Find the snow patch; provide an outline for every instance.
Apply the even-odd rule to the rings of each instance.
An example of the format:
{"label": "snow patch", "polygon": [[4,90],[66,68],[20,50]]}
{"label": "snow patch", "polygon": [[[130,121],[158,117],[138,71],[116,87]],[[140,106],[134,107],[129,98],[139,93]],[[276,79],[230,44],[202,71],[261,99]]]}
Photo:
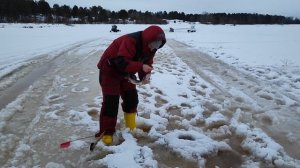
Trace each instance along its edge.
{"label": "snow patch", "polygon": [[175,130],[166,134],[163,138],[163,139],[168,147],[175,152],[179,153],[182,156],[188,159],[198,159],[216,155],[218,151],[231,150],[230,146],[224,142],[219,142],[212,139],[205,135],[192,130],[188,131],[179,130]]}

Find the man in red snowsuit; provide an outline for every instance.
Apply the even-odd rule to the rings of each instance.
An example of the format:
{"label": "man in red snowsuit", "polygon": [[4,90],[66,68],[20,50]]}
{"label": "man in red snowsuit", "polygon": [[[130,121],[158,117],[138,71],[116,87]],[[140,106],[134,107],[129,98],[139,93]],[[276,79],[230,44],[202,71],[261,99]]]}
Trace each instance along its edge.
{"label": "man in red snowsuit", "polygon": [[121,105],[124,113],[125,124],[127,128],[134,129],[135,127],[135,117],[137,112],[138,96],[136,86],[128,81],[127,76],[138,73],[139,78],[145,83],[147,83],[145,76],[151,73],[153,61],[153,58],[157,50],[162,47],[166,42],[164,31],[158,26],[150,26],[143,31],[141,31],[124,35],[114,40],[107,49],[106,49],[97,65],[100,70],[99,81],[102,89],[103,99],[99,120],[100,130],[98,136],[102,135],[102,141],[108,145],[112,143],[112,135],[114,135],[118,112],[119,101],[120,95],[123,101]]}

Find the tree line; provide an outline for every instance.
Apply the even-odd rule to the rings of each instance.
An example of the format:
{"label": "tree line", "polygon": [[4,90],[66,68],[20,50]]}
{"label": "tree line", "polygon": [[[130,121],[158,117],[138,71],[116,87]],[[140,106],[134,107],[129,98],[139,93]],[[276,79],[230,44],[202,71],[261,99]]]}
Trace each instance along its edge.
{"label": "tree line", "polygon": [[300,24],[300,20],[297,18],[272,15],[241,13],[234,13],[230,14],[224,13],[213,13],[191,14],[186,14],[182,12],[173,11],[169,12],[164,11],[162,12],[148,12],[150,11],[143,12],[131,9],[129,10],[112,11],[105,9],[100,6],[84,7],[62,5],[54,4],[52,7],[44,0],[35,1],[31,0],[0,0],[0,22],[13,23],[58,23],[71,24],[76,23],[80,24],[107,23],[125,23],[148,24],[166,24],[168,20],[176,19],[191,22],[199,22],[205,24]]}

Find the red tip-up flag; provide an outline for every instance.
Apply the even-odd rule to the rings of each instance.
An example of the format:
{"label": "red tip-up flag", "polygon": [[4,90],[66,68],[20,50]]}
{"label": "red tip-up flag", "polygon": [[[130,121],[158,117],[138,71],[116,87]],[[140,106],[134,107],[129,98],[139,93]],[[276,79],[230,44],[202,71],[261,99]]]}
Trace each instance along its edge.
{"label": "red tip-up flag", "polygon": [[61,144],[60,145],[60,149],[67,148],[70,146],[71,142],[72,141],[67,141],[69,142],[65,142]]}

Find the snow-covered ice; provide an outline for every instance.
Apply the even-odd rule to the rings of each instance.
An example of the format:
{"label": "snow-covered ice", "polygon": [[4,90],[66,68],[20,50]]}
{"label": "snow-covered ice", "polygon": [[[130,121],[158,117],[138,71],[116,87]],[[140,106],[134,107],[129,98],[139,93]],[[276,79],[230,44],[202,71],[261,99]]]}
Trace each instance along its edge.
{"label": "snow-covered ice", "polygon": [[[300,135],[299,123],[300,115],[300,59],[298,49],[300,42],[300,25],[211,25],[195,24],[196,33],[187,33],[188,23],[171,21],[170,24],[160,26],[165,30],[168,42],[156,55],[150,84],[138,87],[140,103],[138,109],[137,128],[132,132],[124,128],[123,114],[120,108],[113,146],[105,146],[100,142],[93,153],[88,150],[92,137],[72,142],[68,149],[59,149],[59,143],[95,134],[98,129],[98,121],[102,98],[98,82],[98,70],[96,65],[102,53],[114,38],[124,34],[144,29],[149,25],[117,25],[121,32],[109,33],[111,25],[75,25],[17,24],[0,24],[0,108],[0,163],[1,167],[122,167],[197,167],[300,167]],[[176,32],[167,32],[171,26]]]}

